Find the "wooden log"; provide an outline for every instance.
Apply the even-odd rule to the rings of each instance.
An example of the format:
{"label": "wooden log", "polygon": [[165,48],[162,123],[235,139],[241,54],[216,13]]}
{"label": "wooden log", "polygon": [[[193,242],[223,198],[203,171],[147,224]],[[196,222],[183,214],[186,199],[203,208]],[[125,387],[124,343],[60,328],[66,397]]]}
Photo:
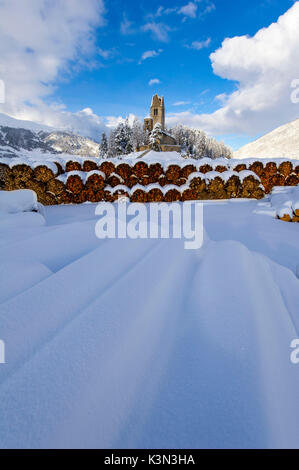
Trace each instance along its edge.
{"label": "wooden log", "polygon": [[140,189],[136,189],[131,196],[131,202],[138,203],[144,203],[148,202],[148,196],[147,192]]}
{"label": "wooden log", "polygon": [[242,184],[243,188],[247,188],[248,190],[253,191],[260,186],[260,182],[257,178],[252,175],[250,175],[246,177],[243,180]]}
{"label": "wooden log", "polygon": [[264,166],[263,163],[259,161],[256,161],[249,166],[249,170],[252,171],[260,177],[262,174],[264,170]]}
{"label": "wooden log", "polygon": [[175,189],[169,189],[171,190],[167,191],[164,197],[164,201],[167,202],[172,202],[181,201],[182,199],[181,192]]}
{"label": "wooden log", "polygon": [[148,169],[148,175],[150,179],[151,183],[157,183],[161,175],[164,175],[164,172],[162,167],[160,163],[153,163],[155,164],[151,164]]}
{"label": "wooden log", "polygon": [[73,201],[73,194],[69,191],[66,190],[56,196],[57,203],[60,204],[71,204]]}
{"label": "wooden log", "polygon": [[132,174],[132,169],[130,165],[126,163],[122,163],[116,167],[116,173],[121,176],[121,177],[124,181],[128,181]]}
{"label": "wooden log", "polygon": [[228,168],[222,165],[218,165],[215,170],[217,172],[222,173],[228,170]]}
{"label": "wooden log", "polygon": [[282,174],[278,173],[270,177],[270,184],[273,186],[271,187],[280,186],[284,186],[285,184],[285,176],[281,173]]}
{"label": "wooden log", "polygon": [[185,166],[181,169],[181,177],[187,179],[191,174],[196,172],[197,170],[195,166],[195,165],[190,164]]}
{"label": "wooden log", "polygon": [[37,196],[40,203],[46,206],[50,206],[58,204],[57,203],[56,197],[51,193],[45,192],[43,193],[37,195]]}
{"label": "wooden log", "polygon": [[35,179],[44,183],[46,183],[51,180],[54,179],[55,176],[52,170],[45,165],[38,165],[34,170],[34,175]]}
{"label": "wooden log", "polygon": [[26,189],[30,189],[34,191],[37,195],[38,199],[43,196],[46,192],[46,185],[43,183],[39,181],[32,179],[34,180],[27,181],[26,185],[25,186]]}
{"label": "wooden log", "polygon": [[298,176],[294,173],[293,173],[286,178],[285,183],[286,186],[297,186],[299,183],[299,176]]}
{"label": "wooden log", "polygon": [[273,176],[274,175],[278,172],[277,165],[275,162],[268,162],[265,167],[265,171],[269,176]]}
{"label": "wooden log", "polygon": [[240,197],[240,195],[242,187],[240,179],[237,175],[232,175],[228,180],[226,184],[225,185],[225,190],[227,194],[228,198],[236,198]]}
{"label": "wooden log", "polygon": [[148,202],[160,202],[164,201],[164,197],[162,191],[156,187],[148,192]]}
{"label": "wooden log", "polygon": [[177,165],[171,165],[167,168],[166,173],[166,177],[170,184],[176,184],[177,180],[179,179],[181,174],[181,170],[179,166]]}
{"label": "wooden log", "polygon": [[23,164],[19,164],[14,166],[11,168],[11,174],[13,181],[14,179],[15,189],[21,188],[19,189],[21,189],[26,182],[32,180],[34,177],[34,173],[32,169],[29,165]]}
{"label": "wooden log", "polygon": [[246,164],[243,163],[241,164],[236,165],[233,170],[237,172],[239,172],[247,170],[247,168]]}
{"label": "wooden log", "polygon": [[66,163],[65,170],[66,172],[77,171],[82,171],[82,168],[80,163],[75,161],[69,161]]}
{"label": "wooden log", "polygon": [[273,188],[273,182],[271,182],[271,176],[265,171],[264,170],[260,177],[261,181],[262,184],[265,189],[265,193],[269,195]]}
{"label": "wooden log", "polygon": [[199,169],[200,172],[204,174],[208,173],[209,172],[213,171],[213,169],[211,165],[205,164],[206,165],[202,165]]}
{"label": "wooden log", "polygon": [[46,183],[46,191],[51,193],[57,196],[65,191],[65,186],[63,182],[59,180],[54,178],[55,179],[52,179]]}
{"label": "wooden log", "polygon": [[195,191],[198,192],[202,192],[206,190],[206,181],[199,177],[194,177],[190,182],[190,188]]}
{"label": "wooden log", "polygon": [[113,174],[111,174],[107,179],[106,181],[107,185],[111,186],[113,188],[121,184],[122,184],[122,180],[119,175]]}
{"label": "wooden log", "polygon": [[181,177],[176,181],[176,185],[180,187],[185,185],[187,182],[186,178]]}
{"label": "wooden log", "polygon": [[104,190],[104,200],[107,202],[113,203],[116,200],[117,196],[112,193],[108,190]]}
{"label": "wooden log", "polygon": [[93,203],[97,203],[104,200],[104,191],[102,190],[95,190],[91,187],[89,187],[85,189],[86,193],[86,200]]}
{"label": "wooden log", "polygon": [[5,186],[7,179],[11,173],[11,171],[8,165],[1,163],[0,164],[0,190],[5,188]]}
{"label": "wooden log", "polygon": [[289,214],[285,214],[281,217],[278,218],[281,220],[287,222],[291,222],[292,220],[292,219]]}
{"label": "wooden log", "polygon": [[86,189],[90,189],[93,191],[98,191],[103,189],[105,185],[105,181],[103,176],[99,174],[95,173],[94,173],[87,178],[86,183],[85,185]]}
{"label": "wooden log", "polygon": [[71,175],[67,180],[66,185],[66,189],[77,195],[81,193],[82,192],[84,188],[84,184],[80,176],[78,175]]}
{"label": "wooden log", "polygon": [[149,169],[149,168],[146,162],[140,161],[135,164],[131,172],[139,178],[142,178],[147,175],[148,175]]}
{"label": "wooden log", "polygon": [[89,160],[85,160],[83,164],[83,170],[84,172],[88,172],[99,169],[98,168],[98,166],[96,162]]}
{"label": "wooden log", "polygon": [[73,203],[76,204],[81,204],[87,201],[87,197],[86,190],[84,189],[82,189],[82,191],[78,193],[73,193]]}
{"label": "wooden log", "polygon": [[158,181],[158,184],[162,187],[166,186],[168,183],[168,181],[165,175],[161,175]]}
{"label": "wooden log", "polygon": [[281,173],[284,177],[288,177],[293,171],[293,166],[291,162],[290,161],[286,161],[286,162],[281,163],[278,168],[279,173]]}
{"label": "wooden log", "polygon": [[225,186],[225,182],[219,177],[217,177],[210,181],[207,188],[209,192],[217,194],[216,193],[223,191]]}
{"label": "wooden log", "polygon": [[198,198],[197,192],[190,188],[185,190],[182,195],[182,201],[190,201],[197,200]]}
{"label": "wooden log", "polygon": [[129,178],[129,179],[126,183],[129,188],[132,188],[139,183],[139,178],[135,175],[131,175]]}
{"label": "wooden log", "polygon": [[147,186],[150,184],[151,184],[150,178],[149,176],[145,176],[141,178],[140,179],[140,184],[146,187]]}
{"label": "wooden log", "polygon": [[108,177],[113,173],[115,173],[116,169],[114,164],[112,162],[108,161],[104,161],[104,162],[100,164],[99,169],[101,171]]}

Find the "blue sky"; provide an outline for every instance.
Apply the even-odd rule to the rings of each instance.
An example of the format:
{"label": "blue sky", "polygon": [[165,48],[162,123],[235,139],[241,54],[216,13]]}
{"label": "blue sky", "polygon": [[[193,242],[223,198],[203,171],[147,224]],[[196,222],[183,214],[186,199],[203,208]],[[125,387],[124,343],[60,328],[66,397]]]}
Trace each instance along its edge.
{"label": "blue sky", "polygon": [[[33,4],[24,11],[25,16],[32,14],[31,27],[42,18],[48,30],[44,37],[37,36],[30,41],[26,30],[22,37],[17,36],[17,27],[7,32],[12,36],[12,49],[19,40],[18,54],[25,50],[23,63],[30,59],[32,69],[36,56],[36,77],[31,70],[27,81],[28,95],[16,100],[12,85],[12,99],[6,113],[51,124],[70,120],[77,131],[79,120],[87,118],[104,124],[117,122],[117,118],[132,114],[142,118],[147,114],[152,94],[157,93],[165,96],[169,126],[178,123],[202,128],[236,148],[279,125],[298,117],[298,109],[290,106],[288,97],[291,80],[299,76],[298,67],[291,58],[297,56],[298,37],[291,26],[298,17],[299,3],[292,0],[163,0],[144,1],[98,0],[75,0],[71,2],[36,0],[37,11],[29,11]],[[4,21],[14,0],[5,0],[0,9]],[[282,56],[281,65],[273,62],[276,51]],[[259,109],[249,101],[261,102],[261,92],[264,101]],[[58,47],[53,31],[62,33]],[[252,98],[256,84],[262,89]],[[269,89],[273,90],[273,96],[268,96]],[[151,80],[157,80],[153,85],[149,84]],[[9,77],[12,84],[16,78]],[[291,33],[286,36],[286,28]]]}
{"label": "blue sky", "polygon": [[[213,72],[209,56],[214,50],[218,49],[225,38],[247,34],[251,36],[262,28],[271,24],[294,3],[289,0],[237,0],[221,0],[194,2],[182,1],[131,1],[111,0],[107,3],[106,26],[97,31],[97,45],[104,57],[97,57],[101,64],[100,68],[80,73],[72,81],[60,86],[56,94],[72,111],[90,106],[96,114],[102,115],[123,116],[130,113],[141,116],[147,113],[152,92],[158,92],[166,97],[167,112],[175,112],[189,110],[193,113],[211,113],[219,107],[219,102],[215,98],[218,94],[229,93],[235,89],[237,83],[217,77]],[[236,147],[249,140],[247,135],[236,138],[223,136]],[[145,59],[140,64],[140,59],[145,51],[161,51],[156,57]],[[179,13],[179,9],[191,3],[198,7],[193,15],[193,9]],[[158,25],[158,32],[144,31],[146,24]],[[161,83],[149,86],[150,79],[159,79]],[[174,106],[175,103],[187,103],[179,106]],[[166,12],[177,7],[176,11]]]}

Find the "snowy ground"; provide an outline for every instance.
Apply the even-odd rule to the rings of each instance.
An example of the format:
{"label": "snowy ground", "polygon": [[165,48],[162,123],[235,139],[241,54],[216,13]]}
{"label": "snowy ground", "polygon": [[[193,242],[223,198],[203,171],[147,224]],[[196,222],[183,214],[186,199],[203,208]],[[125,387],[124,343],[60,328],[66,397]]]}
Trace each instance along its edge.
{"label": "snowy ground", "polygon": [[290,363],[291,341],[299,336],[299,281],[295,275],[299,257],[299,225],[281,222],[272,217],[267,203],[252,201],[209,202],[204,207],[205,245],[198,251],[185,251],[181,240],[98,240],[95,236],[95,205],[46,207],[44,217],[40,213],[0,214],[0,337],[6,345],[6,364],[0,364],[0,447],[38,448],[43,447],[166,448],[299,447],[299,366]]}

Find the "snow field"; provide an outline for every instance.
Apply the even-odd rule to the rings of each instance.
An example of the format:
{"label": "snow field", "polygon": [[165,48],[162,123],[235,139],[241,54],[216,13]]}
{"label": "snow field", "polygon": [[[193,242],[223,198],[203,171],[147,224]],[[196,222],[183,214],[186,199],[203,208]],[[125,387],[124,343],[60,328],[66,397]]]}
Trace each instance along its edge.
{"label": "snow field", "polygon": [[299,335],[299,281],[295,275],[298,262],[298,225],[281,224],[276,220],[253,212],[265,209],[265,203],[253,201],[208,202],[204,207],[205,243],[201,250],[194,252],[183,250],[183,240],[98,240],[95,236],[95,205],[45,207],[46,225],[14,228],[6,227],[0,248],[0,277],[15,271],[14,282],[0,286],[0,336],[6,343],[6,364],[0,366],[0,448],[40,448],[44,447],[165,448],[298,447],[298,370],[290,361],[290,342]]}

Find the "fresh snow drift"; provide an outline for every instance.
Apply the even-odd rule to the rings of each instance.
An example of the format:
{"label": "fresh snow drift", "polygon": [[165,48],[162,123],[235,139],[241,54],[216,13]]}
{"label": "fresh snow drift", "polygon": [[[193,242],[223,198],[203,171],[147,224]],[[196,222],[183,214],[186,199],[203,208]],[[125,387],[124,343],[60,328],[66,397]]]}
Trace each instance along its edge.
{"label": "fresh snow drift", "polygon": [[[206,203],[204,209],[205,244],[199,251],[185,251],[183,240],[98,240],[95,236],[95,204],[45,207],[46,225],[19,225],[18,230],[1,221],[0,256],[0,294],[0,336],[6,346],[6,364],[0,365],[0,448],[223,448],[298,447],[299,437],[298,423],[299,417],[298,398],[299,378],[298,367],[290,362],[290,342],[299,336],[299,281],[297,277],[299,225],[285,223],[261,213],[272,206],[266,201],[228,201]],[[6,274],[18,273],[10,284],[4,279]]]}
{"label": "fresh snow drift", "polygon": [[27,189],[22,190],[8,191],[0,191],[0,212],[12,213],[23,212],[38,211],[38,205],[36,193],[34,191]]}
{"label": "fresh snow drift", "polygon": [[258,159],[263,158],[278,158],[299,159],[299,119],[291,122],[276,129],[255,141],[246,145],[234,153],[234,158],[240,159],[249,158],[254,158]]}

